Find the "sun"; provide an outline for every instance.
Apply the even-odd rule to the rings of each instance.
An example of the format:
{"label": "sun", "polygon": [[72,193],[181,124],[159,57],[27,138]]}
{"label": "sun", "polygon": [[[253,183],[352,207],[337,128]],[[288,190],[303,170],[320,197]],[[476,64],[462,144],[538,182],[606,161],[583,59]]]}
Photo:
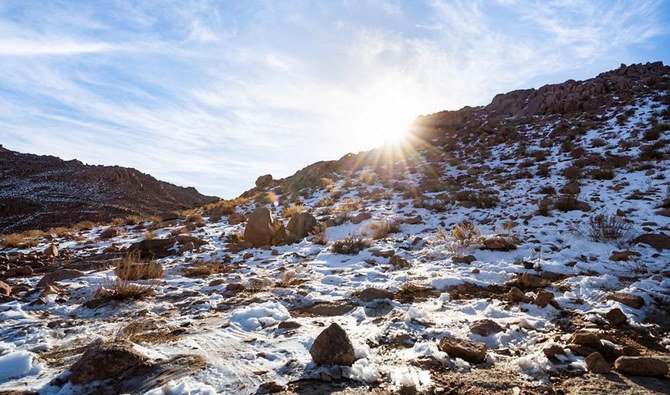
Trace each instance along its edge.
{"label": "sun", "polygon": [[412,123],[418,114],[414,104],[409,99],[400,97],[401,95],[396,94],[386,96],[382,95],[363,104],[361,108],[356,111],[355,128],[358,132],[356,138],[361,144],[367,148],[371,148],[389,145],[398,145],[404,141]]}

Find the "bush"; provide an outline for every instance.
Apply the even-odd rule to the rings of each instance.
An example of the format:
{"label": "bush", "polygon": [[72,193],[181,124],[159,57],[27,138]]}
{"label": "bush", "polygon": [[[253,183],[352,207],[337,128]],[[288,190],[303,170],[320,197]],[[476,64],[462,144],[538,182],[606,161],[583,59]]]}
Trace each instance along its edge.
{"label": "bush", "polygon": [[362,237],[358,237],[353,235],[349,235],[343,239],[335,241],[332,246],[332,251],[337,254],[348,255],[357,255],[361,251],[367,249],[371,245],[370,241]]}
{"label": "bush", "polygon": [[290,218],[297,214],[308,211],[306,207],[302,205],[296,205],[292,206],[286,207],[282,209],[281,214],[284,218]]}
{"label": "bush", "polygon": [[96,297],[102,299],[112,299],[116,300],[133,299],[140,299],[154,294],[154,285],[144,285],[118,279],[114,281],[109,280],[106,284],[102,285],[96,292]]}
{"label": "bush", "polygon": [[368,223],[362,231],[367,236],[371,237],[376,240],[387,238],[389,234],[400,232],[400,228],[399,224],[395,221],[382,220]]}
{"label": "bush", "polygon": [[196,225],[197,227],[201,227],[205,226],[205,221],[201,214],[191,214],[187,216],[186,220],[191,223]]}
{"label": "bush", "polygon": [[539,203],[538,206],[538,214],[542,216],[547,217],[551,216],[551,210],[552,200],[549,198],[544,197]]}
{"label": "bush", "polygon": [[76,224],[75,224],[73,228],[80,231],[87,230],[92,230],[96,225],[94,222],[90,221],[82,221]]}
{"label": "bush", "polygon": [[480,233],[478,229],[471,223],[467,222],[463,222],[454,226],[451,231],[451,236],[455,244],[452,246],[452,250],[462,250],[468,248],[479,239]]}
{"label": "bush", "polygon": [[0,237],[0,241],[5,248],[14,248],[23,247],[27,242],[26,238],[23,234],[19,233],[14,233],[12,234],[4,235]]}
{"label": "bush", "polygon": [[577,180],[581,178],[581,169],[575,166],[569,166],[564,169],[562,173],[564,177],[572,181]]}
{"label": "bush", "polygon": [[594,138],[591,142],[591,147],[596,148],[605,146],[607,143],[604,139],[600,138]]}
{"label": "bush", "polygon": [[593,241],[600,242],[611,242],[624,243],[630,240],[633,228],[631,224],[622,217],[616,215],[605,213],[600,213],[590,216],[588,220],[576,229],[576,233]]}
{"label": "bush", "polygon": [[563,194],[556,199],[554,203],[554,208],[558,210],[563,212],[567,212],[575,210],[581,210],[585,208],[584,203],[579,201],[576,195],[570,194]]}
{"label": "bush", "polygon": [[614,171],[612,169],[608,168],[602,169],[603,168],[599,169],[595,169],[590,172],[590,174],[593,179],[600,180],[610,180],[614,179],[615,175]]}
{"label": "bush", "polygon": [[551,185],[544,185],[546,186],[542,186],[539,190],[539,193],[546,195],[552,195],[556,193],[556,192],[555,188]]}
{"label": "bush", "polygon": [[130,253],[125,256],[117,265],[114,271],[117,277],[122,280],[132,281],[133,280],[142,280],[163,278],[163,267],[160,263],[152,262],[144,262],[139,259],[139,253]]}
{"label": "bush", "polygon": [[221,269],[221,265],[217,263],[197,263],[187,267],[182,270],[182,274],[186,277],[205,277],[214,274],[219,273]]}
{"label": "bush", "polygon": [[328,227],[322,223],[315,226],[309,233],[312,242],[319,245],[326,245],[328,241],[326,232]]}

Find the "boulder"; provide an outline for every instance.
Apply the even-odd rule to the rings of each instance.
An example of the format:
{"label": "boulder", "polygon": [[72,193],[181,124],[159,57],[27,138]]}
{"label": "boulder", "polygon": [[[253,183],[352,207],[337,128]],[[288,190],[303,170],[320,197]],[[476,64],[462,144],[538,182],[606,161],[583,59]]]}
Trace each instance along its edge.
{"label": "boulder", "polygon": [[372,214],[369,212],[363,212],[356,215],[351,218],[351,222],[354,224],[358,224],[362,222],[371,218],[372,218]]}
{"label": "boulder", "polygon": [[496,333],[502,332],[504,329],[498,324],[494,321],[490,319],[485,319],[477,321],[470,325],[470,331],[478,335],[486,337]]}
{"label": "boulder", "polygon": [[523,289],[528,290],[533,290],[539,288],[544,287],[548,285],[548,281],[545,280],[537,276],[530,273],[524,273],[518,278],[517,282]]}
{"label": "boulder", "polygon": [[547,291],[539,291],[536,296],[534,300],[534,303],[540,307],[543,308],[547,307],[553,300],[555,295],[551,292]]}
{"label": "boulder", "polygon": [[613,251],[609,258],[612,261],[628,261],[632,259],[638,258],[642,255],[641,254],[637,252],[627,251]]}
{"label": "boulder", "polygon": [[598,352],[595,352],[588,355],[585,360],[587,367],[588,371],[594,373],[603,374],[610,373],[611,367],[602,355]]}
{"label": "boulder", "polygon": [[626,316],[620,308],[614,308],[605,314],[604,317],[611,325],[616,326],[624,323],[628,321]]}
{"label": "boulder", "polygon": [[351,366],[357,360],[353,346],[346,333],[338,324],[332,323],[329,327],[320,333],[315,340],[309,351],[315,363],[319,365],[338,365]]}
{"label": "boulder", "polygon": [[271,174],[267,174],[265,175],[259,176],[255,182],[256,187],[260,188],[264,188],[266,187],[272,182],[273,178]]}
{"label": "boulder", "polygon": [[657,234],[645,234],[638,237],[633,240],[634,243],[640,243],[649,245],[654,248],[658,250],[670,249],[670,236],[663,233]]}
{"label": "boulder", "polygon": [[635,295],[623,293],[613,293],[608,296],[608,299],[616,301],[632,308],[639,309],[645,305],[644,299],[642,297]]}
{"label": "boulder", "polygon": [[177,238],[172,237],[164,239],[146,239],[131,245],[129,249],[130,252],[138,252],[140,257],[144,259],[158,259],[173,255],[177,252],[172,249],[177,242]]}
{"label": "boulder", "polygon": [[6,283],[1,280],[0,281],[0,295],[4,296],[8,296],[12,294],[12,287]]}
{"label": "boulder", "polygon": [[100,238],[103,240],[107,240],[112,238],[118,236],[119,232],[117,228],[111,226],[106,229],[100,233]]}
{"label": "boulder", "polygon": [[265,207],[259,206],[252,213],[249,217],[244,232],[244,239],[254,247],[270,246],[284,242],[287,236],[283,223],[279,219],[274,219],[269,209]]}
{"label": "boulder", "polygon": [[58,257],[59,253],[58,247],[54,244],[50,244],[43,252],[43,254],[47,257]]}
{"label": "boulder", "polygon": [[392,265],[397,268],[407,268],[411,267],[411,266],[410,262],[406,259],[398,255],[394,255],[390,257],[389,262]]}
{"label": "boulder", "polygon": [[86,274],[78,270],[72,269],[61,269],[56,271],[48,273],[37,283],[36,288],[39,289],[44,289],[58,281],[69,279],[77,278],[81,277]]}
{"label": "boulder", "polygon": [[486,359],[487,347],[485,343],[481,342],[473,342],[466,340],[457,339],[449,336],[440,339],[439,346],[440,350],[446,353],[453,358],[460,358],[471,363],[483,363]]}
{"label": "boulder", "polygon": [[633,356],[623,356],[616,359],[615,366],[616,371],[625,374],[644,376],[662,376],[669,373],[669,367],[668,362],[662,359],[653,357]]}
{"label": "boulder", "polygon": [[512,287],[508,293],[507,296],[509,302],[514,303],[527,303],[531,302],[532,298],[528,296],[520,289],[516,287]]}
{"label": "boulder", "polygon": [[516,249],[517,247],[515,243],[505,238],[499,237],[487,239],[483,240],[483,249],[487,250],[498,251],[511,251]]}
{"label": "boulder", "polygon": [[291,236],[297,239],[301,239],[309,235],[309,234],[318,224],[316,219],[311,213],[302,212],[293,215],[289,221],[287,226],[287,230]]}
{"label": "boulder", "polygon": [[366,302],[371,302],[375,300],[382,299],[394,299],[394,294],[387,290],[378,288],[374,288],[370,287],[363,290],[357,293],[356,295],[361,301]]}
{"label": "boulder", "polygon": [[465,256],[456,256],[452,257],[452,261],[453,263],[462,264],[469,264],[475,261],[476,261],[476,257],[472,255],[467,255]]}
{"label": "boulder", "polygon": [[120,342],[96,344],[88,348],[70,369],[71,373],[70,380],[73,384],[85,384],[100,380],[117,379],[121,376],[129,377],[142,375],[150,370],[153,365],[147,357],[139,353],[133,348],[132,343],[122,341]]}

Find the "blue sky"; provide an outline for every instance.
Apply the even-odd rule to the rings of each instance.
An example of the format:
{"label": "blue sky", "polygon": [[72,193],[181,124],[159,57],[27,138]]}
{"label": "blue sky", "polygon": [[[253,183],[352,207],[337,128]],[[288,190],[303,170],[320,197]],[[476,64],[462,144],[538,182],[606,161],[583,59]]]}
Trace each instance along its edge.
{"label": "blue sky", "polygon": [[470,105],[486,105],[496,93],[574,79],[584,79],[625,64],[658,60],[670,62],[670,1],[513,1],[393,1],[389,0],[267,1],[33,1],[0,1],[0,143],[12,150],[80,159],[85,163],[130,166],[176,184],[197,187],[201,192],[231,198],[252,186],[258,174],[286,176],[311,163],[378,146],[405,128],[417,115]]}

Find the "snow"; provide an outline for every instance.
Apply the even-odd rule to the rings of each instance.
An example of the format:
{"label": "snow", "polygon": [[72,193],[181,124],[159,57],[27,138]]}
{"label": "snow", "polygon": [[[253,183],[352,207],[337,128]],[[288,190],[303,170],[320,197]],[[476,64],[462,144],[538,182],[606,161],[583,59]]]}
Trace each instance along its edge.
{"label": "snow", "polygon": [[34,361],[34,354],[24,350],[19,350],[17,351],[12,351],[4,355],[0,355],[0,381],[19,378],[29,375],[36,375],[42,370],[41,366]]}
{"label": "snow", "polygon": [[253,331],[265,327],[274,325],[279,322],[284,321],[290,318],[290,312],[281,303],[275,302],[267,302],[259,304],[255,304],[235,310],[230,317],[231,324],[235,324],[248,331]]}

